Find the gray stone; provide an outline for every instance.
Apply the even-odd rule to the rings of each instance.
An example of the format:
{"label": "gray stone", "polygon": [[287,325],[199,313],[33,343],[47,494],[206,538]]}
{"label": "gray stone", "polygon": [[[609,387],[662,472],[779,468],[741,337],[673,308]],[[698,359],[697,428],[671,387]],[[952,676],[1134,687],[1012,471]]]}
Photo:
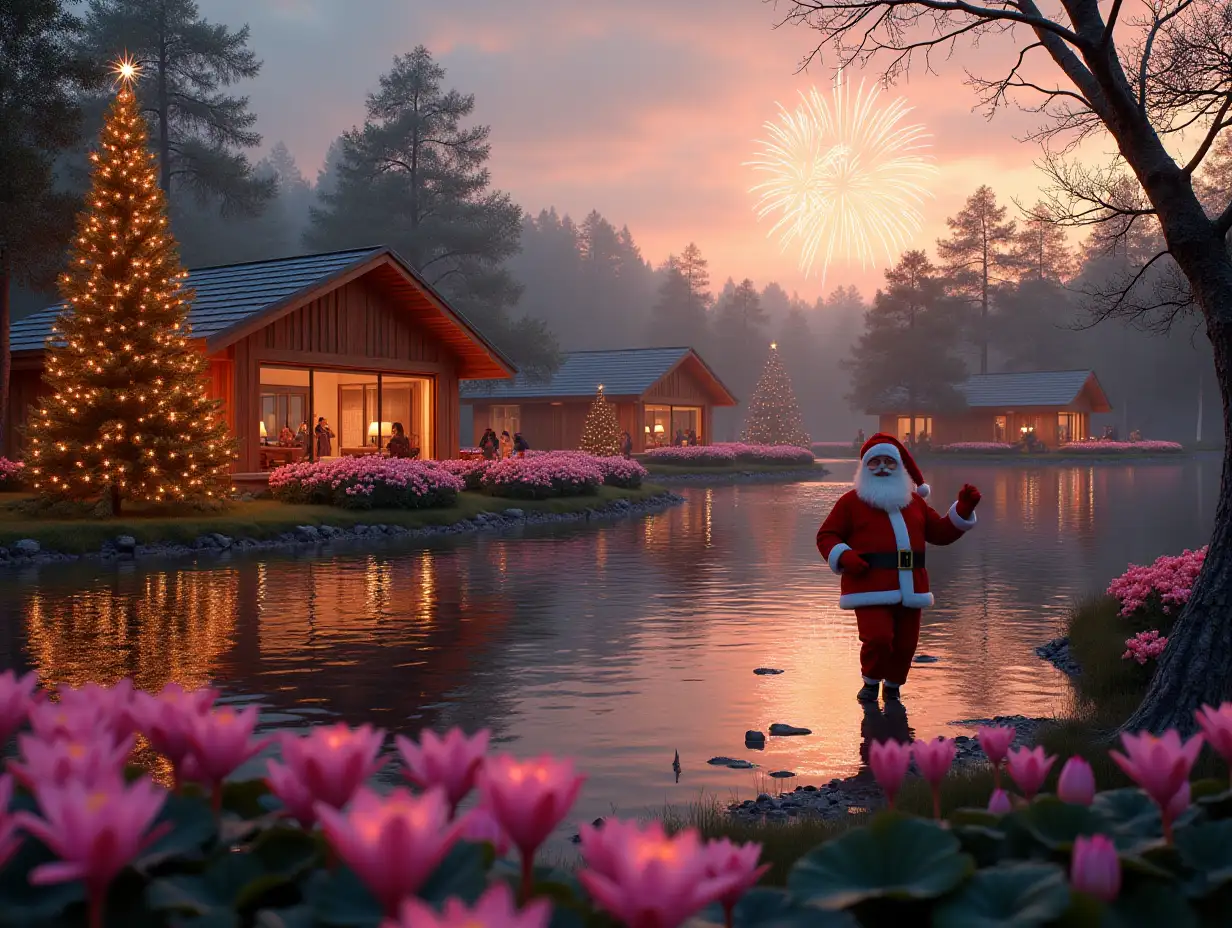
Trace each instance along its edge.
{"label": "gray stone", "polygon": [[782,723],[775,723],[770,726],[769,732],[771,736],[780,736],[778,737],[811,735],[813,733],[810,729],[798,727]]}
{"label": "gray stone", "polygon": [[299,540],[306,541],[320,541],[321,534],[316,527],[308,525],[301,525],[296,528],[296,535]]}
{"label": "gray stone", "polygon": [[778,669],[761,667],[753,670],[754,674],[759,675],[776,675],[781,674],[785,671]]}
{"label": "gray stone", "polygon": [[735,759],[723,756],[717,756],[719,757],[714,757],[707,761],[708,765],[719,766],[727,766],[738,761]]}
{"label": "gray stone", "polygon": [[210,535],[218,547],[225,550],[230,548],[234,544],[230,537],[220,533],[215,533]]}
{"label": "gray stone", "polygon": [[370,530],[368,526],[363,524],[360,524],[353,527],[352,532],[357,536],[362,536],[368,534]]}
{"label": "gray stone", "polygon": [[793,772],[787,771],[774,771],[769,774],[770,777],[778,779],[793,778],[797,775]]}
{"label": "gray stone", "polygon": [[726,765],[730,769],[754,769],[757,765],[742,759],[736,759]]}
{"label": "gray stone", "polygon": [[914,663],[929,664],[938,662],[940,658],[925,654],[921,654],[914,657]]}
{"label": "gray stone", "polygon": [[750,730],[745,732],[745,738],[746,746],[750,746],[756,744],[764,745],[766,740],[765,734],[756,730]]}
{"label": "gray stone", "polygon": [[31,557],[38,554],[41,549],[40,543],[32,539],[20,539],[12,545],[12,551],[22,556]]}
{"label": "gray stone", "polygon": [[117,550],[121,552],[131,552],[136,549],[137,543],[134,537],[129,535],[120,535],[114,541],[114,545]]}
{"label": "gray stone", "polygon": [[516,519],[520,519],[524,518],[524,510],[517,508],[509,508],[504,510],[503,515],[509,518]]}

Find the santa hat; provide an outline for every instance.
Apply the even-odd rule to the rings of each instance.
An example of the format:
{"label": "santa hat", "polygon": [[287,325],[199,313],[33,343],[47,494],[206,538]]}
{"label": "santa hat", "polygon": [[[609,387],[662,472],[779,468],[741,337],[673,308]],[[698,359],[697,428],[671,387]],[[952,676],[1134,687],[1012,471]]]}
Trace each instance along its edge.
{"label": "santa hat", "polygon": [[922,498],[926,498],[930,492],[930,487],[924,481],[921,471],[907,448],[894,436],[884,433],[876,433],[865,442],[860,451],[861,462],[864,466],[873,458],[879,456],[891,457],[903,467],[916,486],[915,492]]}

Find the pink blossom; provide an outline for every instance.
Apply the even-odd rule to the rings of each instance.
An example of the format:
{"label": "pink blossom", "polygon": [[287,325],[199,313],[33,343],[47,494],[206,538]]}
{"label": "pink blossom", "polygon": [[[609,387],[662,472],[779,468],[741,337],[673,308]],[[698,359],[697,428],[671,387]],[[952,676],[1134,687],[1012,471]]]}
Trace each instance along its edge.
{"label": "pink blossom", "polygon": [[346,508],[371,508],[377,505],[405,508],[418,508],[451,502],[465,487],[463,480],[438,466],[436,462],[405,458],[391,458],[378,455],[360,455],[313,462],[302,462],[281,467],[270,472],[269,485],[274,497],[283,501],[328,503]]}
{"label": "pink blossom", "polygon": [[1089,440],[1062,444],[1058,450],[1068,453],[1110,454],[1121,453],[1178,453],[1184,451],[1183,446],[1175,442],[1155,440],[1133,441]]}
{"label": "pink blossom", "polygon": [[1121,884],[1121,869],[1116,849],[1112,841],[1104,835],[1097,834],[1089,837],[1080,836],[1076,838],[1073,849],[1071,867],[1071,883],[1073,888],[1106,902],[1113,902],[1119,893]]}
{"label": "pink blossom", "polygon": [[312,728],[306,736],[284,735],[280,738],[283,762],[268,761],[266,782],[294,818],[306,829],[316,822],[315,808],[318,803],[338,810],[346,806],[366,780],[384,765],[377,758],[386,734],[367,725],[354,729],[342,724]]}
{"label": "pink blossom", "polygon": [[0,457],[0,489],[7,489],[19,482],[24,470],[24,464],[19,461],[13,461],[4,457]]}
{"label": "pink blossom", "polygon": [[469,738],[459,727],[451,728],[442,739],[429,729],[424,729],[418,744],[402,736],[396,738],[395,743],[405,765],[405,776],[421,788],[439,786],[444,789],[452,811],[471,792],[485,757],[490,738],[489,730],[481,730]]}
{"label": "pink blossom", "polygon": [[360,788],[346,812],[341,812],[322,803],[317,804],[316,811],[329,844],[378,900],[389,918],[395,915],[402,900],[418,891],[439,865],[459,836],[462,824],[459,820],[450,824],[448,803],[443,791],[435,787],[417,798],[404,788],[397,788],[384,798],[366,788]]}
{"label": "pink blossom", "polygon": [[1139,633],[1125,642],[1127,649],[1122,656],[1123,660],[1134,659],[1141,665],[1145,665],[1148,660],[1158,658],[1164,651],[1168,643],[1168,637],[1161,637],[1158,631],[1152,630]]}
{"label": "pink blossom", "polygon": [[977,738],[981,748],[992,765],[995,788],[999,790],[1001,785],[1001,766],[1008,750],[1016,735],[1015,729],[1011,726],[980,726],[977,731]]}
{"label": "pink blossom", "polygon": [[1003,789],[997,788],[992,793],[988,806],[988,811],[994,814],[1001,815],[1009,813],[1012,809],[1011,801],[1008,795]]}
{"label": "pink blossom", "polygon": [[1177,792],[1168,803],[1164,811],[1168,821],[1174,822],[1188,809],[1191,803],[1191,786],[1189,781],[1185,781]]}
{"label": "pink blossom", "polygon": [[729,466],[736,463],[792,465],[809,466],[815,461],[812,449],[790,445],[770,445],[736,442],[696,446],[665,447],[649,449],[644,456],[646,460],[680,466]]}
{"label": "pink blossom", "polygon": [[380,928],[504,928],[546,928],[551,916],[551,904],[545,899],[534,900],[519,911],[515,906],[513,893],[505,883],[492,885],[476,903],[473,908],[467,908],[463,902],[455,898],[447,899],[441,913],[417,899],[406,899],[402,904],[399,919],[385,921]]}
{"label": "pink blossom", "polygon": [[463,817],[461,839],[475,843],[486,842],[492,845],[498,857],[502,857],[508,852],[510,845],[509,839],[496,819],[488,809],[481,805],[472,809]]}
{"label": "pink blossom", "polygon": [[75,702],[66,707],[63,703],[46,701],[34,704],[29,713],[29,722],[34,735],[45,741],[60,739],[84,742],[97,740],[102,733],[119,743],[109,719],[105,717],[105,707],[99,703]]}
{"label": "pink blossom", "polygon": [[1197,734],[1184,743],[1175,729],[1169,729],[1159,738],[1145,731],[1137,734],[1123,733],[1121,738],[1126,752],[1109,751],[1110,756],[1156,803],[1161,810],[1166,840],[1171,840],[1171,818],[1169,814],[1169,804],[1187,780],[1203,744],[1203,735]]}
{"label": "pink blossom", "polygon": [[581,495],[592,492],[604,482],[604,471],[595,457],[578,453],[562,452],[551,452],[523,457],[513,457],[489,463],[482,479],[482,488],[498,496],[535,499],[559,496]]}
{"label": "pink blossom", "polygon": [[154,749],[166,757],[174,769],[177,783],[185,781],[184,763],[192,748],[190,733],[198,718],[210,710],[218,695],[218,691],[210,688],[186,690],[177,683],[168,683],[156,696],[141,691],[134,694],[131,712],[138,727]]}
{"label": "pink blossom", "polygon": [[1121,615],[1128,616],[1145,606],[1151,597],[1157,598],[1166,613],[1176,611],[1188,601],[1194,583],[1201,569],[1208,548],[1204,547],[1197,550],[1187,550],[1176,556],[1161,556],[1148,566],[1132,565],[1124,573],[1109,584],[1107,592],[1121,603]]}
{"label": "pink blossom", "polygon": [[583,857],[587,867],[579,873],[579,879],[597,905],[626,925],[650,928],[675,928],[709,904],[721,899],[747,881],[748,875],[743,870],[725,872],[720,875],[712,873],[713,860],[694,829],[686,829],[671,837],[666,835],[660,823],[652,822],[643,829],[634,823],[608,819],[600,829],[585,824],[580,830]]}
{"label": "pink blossom", "polygon": [[1007,758],[1007,770],[1011,778],[1028,801],[1032,800],[1042,787],[1052,766],[1056,760],[1056,756],[1046,756],[1044,749],[1040,747],[1031,748],[1022,747],[1008,751]]}
{"label": "pink blossom", "polygon": [[90,788],[100,788],[123,780],[125,762],[134,742],[132,734],[117,744],[106,734],[89,739],[74,740],[63,738],[45,740],[36,736],[20,735],[18,741],[21,760],[9,760],[8,765],[15,779],[27,790],[34,791],[42,784],[60,787],[73,781]]}
{"label": "pink blossom", "polygon": [[719,903],[730,914],[746,891],[755,886],[770,868],[770,864],[758,865],[763,846],[752,842],[736,844],[724,838],[707,842],[704,848],[707,858],[706,875],[711,878],[719,878],[731,875],[740,876],[739,882],[718,898]]}
{"label": "pink blossom", "polygon": [[1096,789],[1093,771],[1089,764],[1081,757],[1072,756],[1063,767],[1058,779],[1057,796],[1064,802],[1077,805],[1090,806],[1094,800]]}
{"label": "pink blossom", "polygon": [[893,808],[895,799],[908,770],[912,755],[912,749],[910,745],[891,740],[872,743],[869,748],[869,764],[876,781],[886,795],[889,807]]}
{"label": "pink blossom", "polygon": [[189,732],[191,769],[192,780],[213,789],[215,809],[220,807],[222,782],[241,765],[259,752],[269,743],[269,739],[255,740],[253,734],[258,718],[258,707],[252,706],[239,711],[229,707],[223,707],[192,717],[191,728]]}
{"label": "pink blossom", "polygon": [[940,799],[940,785],[949,772],[953,763],[957,747],[953,740],[939,736],[932,741],[916,740],[912,746],[912,753],[921,775],[931,786],[935,818],[939,820],[941,816]]}
{"label": "pink blossom", "polygon": [[1225,702],[1217,709],[1205,705],[1195,713],[1196,719],[1204,734],[1208,744],[1227,764],[1232,765],[1232,703]]}
{"label": "pink blossom", "polygon": [[34,692],[38,685],[37,673],[31,672],[19,677],[10,669],[0,675],[0,747],[2,747],[25,722],[34,704]]}
{"label": "pink blossom", "polygon": [[56,689],[60,704],[67,712],[79,712],[98,711],[101,721],[112,733],[117,741],[133,733],[137,727],[131,711],[135,692],[131,678],[124,678],[109,688],[90,682],[76,688],[61,685]]}

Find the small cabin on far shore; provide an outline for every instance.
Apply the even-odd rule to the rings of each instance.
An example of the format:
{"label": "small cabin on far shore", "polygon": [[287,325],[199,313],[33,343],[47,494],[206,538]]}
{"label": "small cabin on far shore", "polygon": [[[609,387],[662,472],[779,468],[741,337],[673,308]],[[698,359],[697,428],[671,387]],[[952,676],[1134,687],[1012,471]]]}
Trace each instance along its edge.
{"label": "small cabin on far shore", "polygon": [[926,435],[933,446],[962,442],[1001,442],[1015,444],[1033,433],[1035,440],[1050,448],[1091,437],[1090,414],[1111,412],[1112,407],[1094,373],[1089,370],[1070,370],[984,374],[970,376],[959,388],[966,401],[966,409],[948,413],[917,413],[914,417],[900,404],[888,404],[892,408],[870,410],[879,420],[879,430],[907,441],[913,437],[918,441]]}
{"label": "small cabin on far shore", "polygon": [[473,409],[471,445],[477,446],[485,428],[522,434],[535,450],[578,449],[586,417],[601,383],[623,429],[631,435],[634,453],[679,443],[678,436],[693,436],[698,444],[710,444],[713,439],[713,408],[738,405],[736,399],[693,348],[683,347],[570,352],[554,376],[544,383],[522,374],[511,380],[468,380],[461,385],[461,403]]}

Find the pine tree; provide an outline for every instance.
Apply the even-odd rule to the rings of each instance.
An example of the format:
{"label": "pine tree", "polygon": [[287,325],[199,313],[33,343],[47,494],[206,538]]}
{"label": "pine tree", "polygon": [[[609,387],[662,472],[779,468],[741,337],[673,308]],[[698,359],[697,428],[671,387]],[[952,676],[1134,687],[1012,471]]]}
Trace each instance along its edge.
{"label": "pine tree", "polygon": [[580,445],[580,450],[596,456],[609,457],[621,454],[620,442],[621,428],[614,410],[605,397],[603,385],[599,385],[595,397],[584,424]]}
{"label": "pine tree", "polygon": [[786,445],[810,448],[810,439],[803,427],[801,415],[790,379],[780,357],[776,344],[772,342],[767,362],[750,403],[742,440],[753,444]]}
{"label": "pine tree", "polygon": [[124,79],[106,118],[99,149],[91,154],[91,187],[70,252],[69,270],[60,280],[65,305],[47,347],[44,380],[47,391],[30,423],[30,466],[34,486],[46,500],[100,498],[115,516],[124,501],[196,503],[226,498],[231,444],[217,402],[206,398],[207,359],[191,344],[187,316],[191,293],[181,289],[185,277],[175,240],[168,230],[165,195],[159,186],[156,157],[147,148],[148,129],[128,80]]}

